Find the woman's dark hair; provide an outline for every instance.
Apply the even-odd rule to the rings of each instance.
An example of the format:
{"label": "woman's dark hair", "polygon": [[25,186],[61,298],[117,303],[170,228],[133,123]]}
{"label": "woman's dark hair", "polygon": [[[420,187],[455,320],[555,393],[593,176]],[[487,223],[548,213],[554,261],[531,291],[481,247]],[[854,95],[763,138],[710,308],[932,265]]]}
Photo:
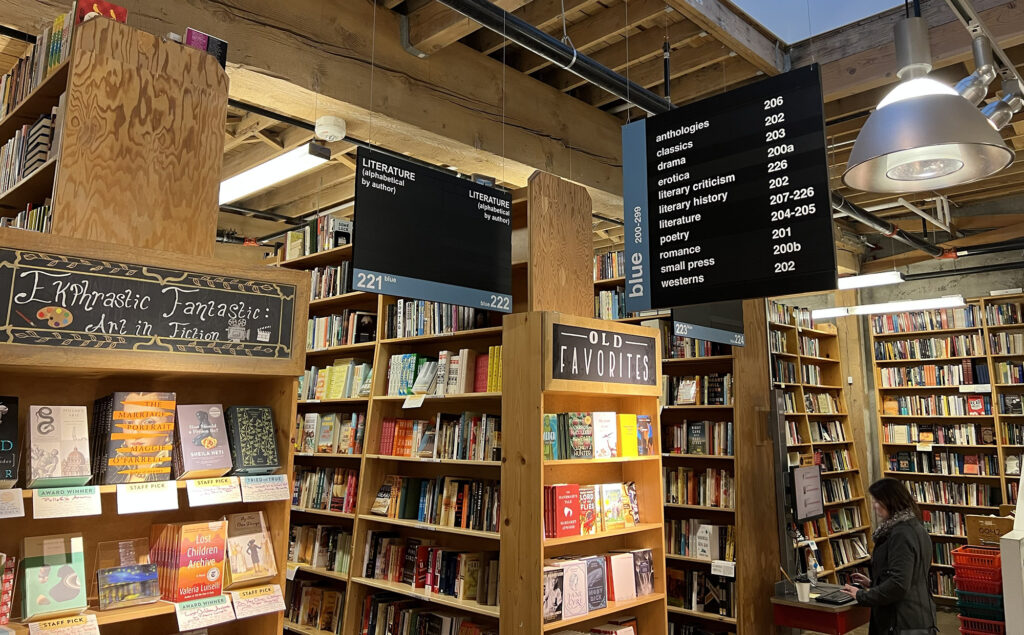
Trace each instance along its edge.
{"label": "woman's dark hair", "polygon": [[917,504],[904,484],[895,478],[883,478],[870,485],[869,492],[875,500],[879,502],[886,510],[890,517],[905,510],[909,510],[916,518],[921,519],[921,513]]}

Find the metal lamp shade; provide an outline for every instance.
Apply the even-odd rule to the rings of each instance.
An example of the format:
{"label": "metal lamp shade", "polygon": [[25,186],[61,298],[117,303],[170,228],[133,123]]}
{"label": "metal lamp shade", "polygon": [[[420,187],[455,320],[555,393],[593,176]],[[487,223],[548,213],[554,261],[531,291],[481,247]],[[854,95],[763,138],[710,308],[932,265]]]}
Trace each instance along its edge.
{"label": "metal lamp shade", "polygon": [[893,193],[928,191],[975,181],[989,176],[1007,167],[1015,156],[980,111],[959,95],[929,94],[893,102],[875,110],[865,123],[854,145],[842,180],[846,185],[863,191]]}

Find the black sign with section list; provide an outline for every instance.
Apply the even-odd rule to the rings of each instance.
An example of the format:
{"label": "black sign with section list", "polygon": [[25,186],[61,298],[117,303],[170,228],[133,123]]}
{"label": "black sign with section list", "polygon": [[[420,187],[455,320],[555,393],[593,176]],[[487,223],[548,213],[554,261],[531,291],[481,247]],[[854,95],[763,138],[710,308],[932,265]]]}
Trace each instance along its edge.
{"label": "black sign with section list", "polygon": [[656,349],[657,343],[655,338],[554,323],[553,327],[552,340],[553,379],[560,379],[655,386],[658,374]]}
{"label": "black sign with section list", "polygon": [[624,126],[623,133],[626,272],[626,310],[637,311],[720,301],[834,289],[837,279],[828,179],[821,84],[817,65],[811,65]]}
{"label": "black sign with section list", "polygon": [[0,250],[0,314],[5,319],[0,326],[0,342],[32,345],[286,359],[291,357],[296,288],[292,285],[49,253],[4,248]]}

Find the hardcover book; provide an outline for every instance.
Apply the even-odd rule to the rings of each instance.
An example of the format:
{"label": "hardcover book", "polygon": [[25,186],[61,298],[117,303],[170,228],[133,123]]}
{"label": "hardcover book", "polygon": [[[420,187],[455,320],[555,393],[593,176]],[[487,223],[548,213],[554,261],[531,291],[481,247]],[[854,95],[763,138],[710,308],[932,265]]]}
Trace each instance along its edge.
{"label": "hardcover book", "polygon": [[586,563],[587,569],[588,603],[588,609],[591,611],[602,609],[607,606],[607,599],[606,560],[600,556],[589,556],[581,559]]}
{"label": "hardcover book", "polygon": [[623,489],[621,483],[601,484],[603,519],[604,531],[611,531],[625,528],[625,516],[623,496]]}
{"label": "hardcover book", "polygon": [[638,441],[637,418],[636,414],[619,414],[618,419],[617,456],[622,457],[633,457],[638,456]]}
{"label": "hardcover book", "polygon": [[592,485],[584,485],[579,487],[579,510],[580,535],[591,535],[603,530],[603,525],[600,510],[597,504],[596,486]]}
{"label": "hardcover book", "polygon": [[637,598],[634,571],[634,559],[632,553],[611,552],[605,555],[606,563],[608,590],[608,601],[623,601]]}
{"label": "hardcover book", "polygon": [[578,484],[558,484],[553,486],[555,507],[555,537],[576,536],[580,535],[580,489]]}
{"label": "hardcover book", "polygon": [[593,437],[594,445],[594,458],[611,458],[617,456],[617,422],[616,413],[612,412],[594,412],[593,417],[594,433]]}
{"label": "hardcover book", "polygon": [[22,599],[22,617],[26,620],[36,620],[77,614],[87,608],[83,537],[78,533],[34,537],[25,537],[22,542],[23,576]]}
{"label": "hardcover book", "polygon": [[232,474],[248,475],[272,474],[280,468],[276,436],[272,411],[269,407],[257,406],[232,406],[227,409],[227,419],[233,468]]}
{"label": "hardcover book", "polygon": [[227,516],[227,545],[228,565],[224,588],[229,589],[272,580],[277,574],[276,562],[269,529],[262,511],[231,514]]}
{"label": "hardcover book", "polygon": [[223,414],[223,407],[219,404],[204,404],[200,405],[177,405],[178,422],[176,429],[179,444],[175,447],[176,468],[176,477],[180,479],[217,478],[230,472],[232,468],[226,425]]}
{"label": "hardcover book", "polygon": [[545,414],[542,416],[543,422],[543,428],[542,432],[543,438],[543,456],[544,460],[556,460],[559,458],[558,445],[558,414]]}
{"label": "hardcover book", "polygon": [[656,436],[653,424],[652,419],[649,415],[637,415],[636,419],[637,423],[637,447],[639,456],[652,456],[658,453],[655,442]]}
{"label": "hardcover book", "polygon": [[85,406],[29,406],[29,457],[25,488],[81,486],[91,481],[90,454],[87,413]]}
{"label": "hardcover book", "polygon": [[543,619],[544,623],[558,621],[562,619],[563,604],[563,569],[559,566],[545,566],[543,570]]}
{"label": "hardcover book", "polygon": [[563,597],[562,618],[566,619],[583,615],[589,611],[588,598],[587,565],[583,560],[564,560],[560,562],[563,573]]}
{"label": "hardcover book", "polygon": [[0,489],[12,488],[17,484],[18,476],[20,450],[19,439],[18,402],[17,397],[0,396]]}
{"label": "hardcover book", "polygon": [[588,459],[593,457],[593,421],[591,413],[581,412],[568,413],[569,440],[570,458],[575,459]]}
{"label": "hardcover book", "polygon": [[157,524],[152,527],[150,545],[150,560],[158,565],[162,599],[175,603],[215,596],[221,594],[227,529],[227,521]]}
{"label": "hardcover book", "polygon": [[94,415],[95,445],[99,454],[94,460],[101,483],[106,484],[149,482],[170,480],[173,462],[176,395],[169,392],[117,392],[96,402]]}

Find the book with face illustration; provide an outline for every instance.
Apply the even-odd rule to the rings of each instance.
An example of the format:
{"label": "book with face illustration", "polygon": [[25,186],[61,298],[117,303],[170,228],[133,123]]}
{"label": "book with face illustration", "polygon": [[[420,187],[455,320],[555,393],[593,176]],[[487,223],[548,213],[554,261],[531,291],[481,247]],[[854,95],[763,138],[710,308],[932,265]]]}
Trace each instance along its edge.
{"label": "book with face illustration", "polygon": [[228,514],[227,519],[227,558],[225,590],[269,580],[276,576],[277,571],[271,537],[262,511]]}

